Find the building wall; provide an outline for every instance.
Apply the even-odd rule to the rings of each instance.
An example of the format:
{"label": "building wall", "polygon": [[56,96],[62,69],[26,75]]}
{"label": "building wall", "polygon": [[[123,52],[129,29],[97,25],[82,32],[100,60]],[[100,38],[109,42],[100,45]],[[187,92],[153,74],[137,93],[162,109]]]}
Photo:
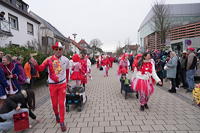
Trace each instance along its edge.
{"label": "building wall", "polygon": [[80,54],[80,50],[74,45],[70,43],[71,51],[74,53]]}
{"label": "building wall", "polygon": [[[4,11],[5,13],[5,18],[8,22],[8,13],[18,18],[18,30],[12,29],[11,27],[11,32],[13,36],[8,38],[0,39],[0,43],[2,47],[3,46],[7,45],[11,43],[13,44],[17,44],[23,46],[27,45],[28,44],[34,47],[37,47],[39,40],[38,36],[39,28],[39,24],[36,23],[31,20],[30,20],[19,14],[7,8],[2,5],[0,5],[0,11]],[[32,35],[27,33],[27,22],[33,25],[34,30],[34,34]]]}

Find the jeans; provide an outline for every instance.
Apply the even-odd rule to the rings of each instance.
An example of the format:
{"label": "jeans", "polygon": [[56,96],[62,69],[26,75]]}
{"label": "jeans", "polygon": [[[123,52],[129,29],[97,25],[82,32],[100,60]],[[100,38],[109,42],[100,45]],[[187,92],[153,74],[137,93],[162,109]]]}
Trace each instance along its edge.
{"label": "jeans", "polygon": [[192,70],[187,70],[186,74],[186,78],[188,86],[188,90],[193,90],[194,88],[194,81],[195,69],[190,69]]}
{"label": "jeans", "polygon": [[2,114],[0,114],[0,117],[5,120],[7,121],[4,122],[0,122],[0,131],[7,131],[13,128],[14,127],[13,116],[15,114],[24,112],[28,112],[28,109],[24,108],[22,109],[21,109],[18,111],[14,110],[10,112]]}

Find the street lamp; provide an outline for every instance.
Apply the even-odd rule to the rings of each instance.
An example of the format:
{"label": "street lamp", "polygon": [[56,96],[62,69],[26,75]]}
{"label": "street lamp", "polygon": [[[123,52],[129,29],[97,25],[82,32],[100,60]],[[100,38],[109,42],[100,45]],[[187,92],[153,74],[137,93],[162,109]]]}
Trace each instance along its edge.
{"label": "street lamp", "polygon": [[74,38],[74,42],[75,41],[77,34],[75,33],[73,34],[72,34]]}

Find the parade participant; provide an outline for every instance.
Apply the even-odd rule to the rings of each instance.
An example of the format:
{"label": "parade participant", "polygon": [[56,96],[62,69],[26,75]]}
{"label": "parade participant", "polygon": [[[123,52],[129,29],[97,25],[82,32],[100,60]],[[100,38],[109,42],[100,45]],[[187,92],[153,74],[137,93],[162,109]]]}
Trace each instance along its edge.
{"label": "parade participant", "polygon": [[162,83],[160,79],[158,77],[155,70],[155,66],[153,62],[152,64],[151,57],[150,53],[146,52],[147,53],[144,53],[141,59],[136,66],[134,72],[132,80],[132,85],[131,85],[133,90],[135,91],[136,90],[139,94],[140,108],[141,111],[144,111],[145,107],[147,109],[149,108],[147,104],[147,103],[149,99],[150,95],[152,95],[152,94],[154,90],[154,80],[161,85],[162,85]]}
{"label": "parade participant", "polygon": [[128,59],[129,55],[126,53],[124,54],[123,54],[120,60],[118,70],[118,75],[121,76],[123,70],[124,71],[126,72],[127,75],[128,73],[129,62]]}
{"label": "parade participant", "polygon": [[85,89],[85,85],[87,82],[87,64],[86,51],[81,51],[80,56],[81,69],[81,73],[83,77],[81,81],[81,83]]}
{"label": "parade participant", "polygon": [[103,67],[104,73],[104,77],[108,77],[108,73],[110,66],[110,62],[108,57],[107,56],[103,56],[103,58],[101,62],[101,66]]}
{"label": "parade participant", "polygon": [[92,64],[89,58],[89,56],[87,56],[87,74],[90,79],[92,79],[91,70]]}
{"label": "parade participant", "polygon": [[76,81],[76,86],[80,86],[80,83],[83,77],[81,74],[81,67],[80,58],[78,54],[74,54],[76,55],[73,55],[72,60],[73,60],[72,67],[72,73],[70,77],[70,79]]}
{"label": "parade participant", "polygon": [[[69,71],[69,59],[62,55],[63,53],[63,47],[61,43],[60,42],[56,42],[55,45],[52,46],[53,52],[54,50],[54,55],[51,56],[46,59],[45,59],[41,65],[38,65],[36,61],[34,63],[35,66],[38,71],[43,71],[47,66],[48,70],[48,78],[49,88],[50,92],[51,100],[57,123],[60,123],[61,129],[63,132],[66,131],[66,127],[64,122],[65,110],[65,105],[64,105],[66,94],[67,78]],[[58,109],[58,105],[59,107],[59,112]]]}
{"label": "parade participant", "polygon": [[12,59],[11,55],[6,55],[4,56],[3,56],[2,60],[2,64],[0,64],[0,65],[3,70],[5,74],[6,80],[7,78],[7,83],[9,84],[9,88],[6,89],[6,93],[9,95],[13,95],[15,94],[21,89],[19,83],[18,84],[19,70],[18,65],[13,63],[12,60]]}
{"label": "parade participant", "polygon": [[134,71],[136,66],[137,66],[139,60],[141,59],[142,55],[143,54],[137,54],[135,58],[134,59],[133,63],[132,64],[132,71]]}
{"label": "parade participant", "polygon": [[115,60],[114,57],[110,56],[109,58],[110,64],[110,68],[112,68],[114,60]]}

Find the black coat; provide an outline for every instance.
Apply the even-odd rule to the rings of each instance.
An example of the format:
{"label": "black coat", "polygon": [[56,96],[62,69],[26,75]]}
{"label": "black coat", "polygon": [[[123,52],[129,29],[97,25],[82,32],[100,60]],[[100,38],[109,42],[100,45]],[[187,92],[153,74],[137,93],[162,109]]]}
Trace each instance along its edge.
{"label": "black coat", "polygon": [[[27,100],[21,92],[18,92],[18,93],[14,95],[7,98],[4,103],[0,109],[0,114],[8,113],[9,112],[17,108],[17,107],[19,103],[21,104],[21,108],[28,108],[27,105]],[[32,119],[36,119],[36,117],[34,113],[29,109],[29,115]]]}

